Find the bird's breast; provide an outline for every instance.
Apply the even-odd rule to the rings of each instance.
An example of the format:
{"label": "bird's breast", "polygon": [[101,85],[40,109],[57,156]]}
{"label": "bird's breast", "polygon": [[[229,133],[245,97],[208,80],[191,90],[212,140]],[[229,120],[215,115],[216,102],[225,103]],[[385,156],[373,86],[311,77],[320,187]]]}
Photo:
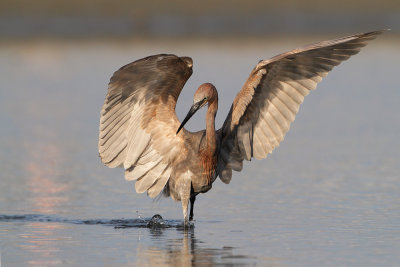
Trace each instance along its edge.
{"label": "bird's breast", "polygon": [[196,179],[192,179],[192,184],[195,192],[204,192],[208,191],[211,187],[212,183],[215,179],[216,168],[217,164],[217,159],[214,153],[210,151],[204,150],[200,150],[199,157],[198,169],[199,171],[196,175]]}

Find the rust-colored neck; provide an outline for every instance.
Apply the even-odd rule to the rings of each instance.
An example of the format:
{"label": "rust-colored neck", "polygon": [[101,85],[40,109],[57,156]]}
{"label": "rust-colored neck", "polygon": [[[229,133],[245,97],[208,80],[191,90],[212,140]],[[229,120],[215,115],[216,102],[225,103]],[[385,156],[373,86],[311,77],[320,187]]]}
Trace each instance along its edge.
{"label": "rust-colored neck", "polygon": [[214,153],[216,149],[216,143],[215,122],[215,117],[217,112],[218,106],[218,99],[216,96],[211,103],[208,104],[208,110],[206,116],[206,138],[207,150]]}

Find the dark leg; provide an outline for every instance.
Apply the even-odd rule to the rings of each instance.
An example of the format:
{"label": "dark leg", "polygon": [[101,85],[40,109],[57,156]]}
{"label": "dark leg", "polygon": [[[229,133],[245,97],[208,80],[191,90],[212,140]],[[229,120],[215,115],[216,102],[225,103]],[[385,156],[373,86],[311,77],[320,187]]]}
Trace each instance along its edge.
{"label": "dark leg", "polygon": [[193,213],[194,203],[196,199],[196,195],[192,195],[190,198],[190,210],[189,221],[192,221],[193,219]]}

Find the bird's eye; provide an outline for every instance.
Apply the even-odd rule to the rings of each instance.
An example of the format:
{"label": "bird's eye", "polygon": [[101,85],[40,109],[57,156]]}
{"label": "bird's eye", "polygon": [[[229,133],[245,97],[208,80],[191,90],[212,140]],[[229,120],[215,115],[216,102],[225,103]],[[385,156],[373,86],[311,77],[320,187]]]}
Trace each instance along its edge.
{"label": "bird's eye", "polygon": [[205,97],[204,96],[203,101],[207,100],[207,97]]}

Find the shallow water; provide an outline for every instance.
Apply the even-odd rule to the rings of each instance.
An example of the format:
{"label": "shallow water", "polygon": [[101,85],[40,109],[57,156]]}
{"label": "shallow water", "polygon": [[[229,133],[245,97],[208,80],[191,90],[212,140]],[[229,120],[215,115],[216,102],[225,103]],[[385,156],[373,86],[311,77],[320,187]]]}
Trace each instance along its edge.
{"label": "shallow water", "polygon": [[[303,39],[219,41],[201,40],[184,42],[161,40],[148,41],[128,40],[75,41],[33,41],[0,44],[0,178],[0,252],[2,266],[51,266],[58,265],[81,266],[142,266],[159,264],[167,266],[216,265],[306,266],[315,265],[337,266],[396,265],[400,262],[400,165],[399,116],[400,92],[397,80],[400,51],[395,41],[382,38],[373,42],[360,53],[334,70],[306,99],[289,132],[279,148],[265,160],[246,163],[243,171],[235,174],[229,186],[216,180],[211,191],[196,200],[194,226],[188,231],[183,230],[180,204],[168,199],[153,201],[145,195],[134,193],[134,184],[124,181],[122,169],[107,169],[101,164],[97,151],[97,137],[99,113],[106,91],[106,86],[113,71],[132,60],[154,53],[167,52],[191,56],[194,60],[194,73],[183,91],[177,107],[178,116],[182,119],[190,106],[195,88],[205,81],[214,83],[219,90],[221,102],[216,126],[221,125],[237,92],[258,60],[326,37],[314,36]],[[193,131],[203,128],[205,115],[204,111],[190,121],[187,127]],[[146,227],[153,214],[161,214],[165,220],[164,227]]]}

